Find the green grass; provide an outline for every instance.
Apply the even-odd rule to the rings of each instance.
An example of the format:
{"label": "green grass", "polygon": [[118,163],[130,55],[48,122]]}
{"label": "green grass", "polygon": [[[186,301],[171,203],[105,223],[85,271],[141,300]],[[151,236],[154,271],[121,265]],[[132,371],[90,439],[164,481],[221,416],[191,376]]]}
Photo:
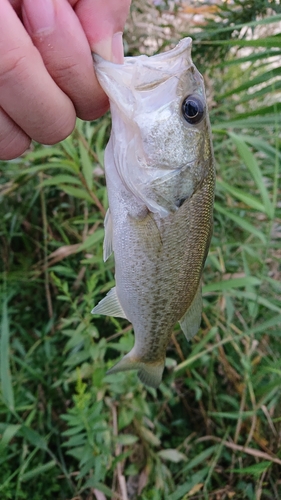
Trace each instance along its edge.
{"label": "green grass", "polygon": [[[133,332],[126,321],[113,318],[93,318],[89,311],[114,283],[114,264],[111,257],[105,264],[102,259],[103,222],[107,199],[103,170],[103,154],[110,130],[109,115],[91,124],[79,122],[71,137],[53,148],[36,145],[20,159],[1,164],[0,190],[1,292],[0,384],[0,499],[126,499],[125,489],[131,499],[155,500],[212,499],[281,499],[281,403],[280,394],[281,358],[281,296],[280,113],[279,108],[280,68],[271,64],[280,49],[279,36],[259,36],[250,51],[242,51],[249,41],[230,39],[235,51],[227,49],[223,60],[215,53],[207,68],[213,103],[211,111],[217,167],[217,184],[214,234],[204,273],[204,312],[201,331],[188,345],[178,327],[167,350],[167,367],[159,390],[145,388],[133,373],[105,376],[106,370],[133,346]],[[198,39],[207,42],[211,54],[214,43],[206,30]],[[215,42],[230,42],[225,32]],[[198,61],[204,57],[197,44]]]}

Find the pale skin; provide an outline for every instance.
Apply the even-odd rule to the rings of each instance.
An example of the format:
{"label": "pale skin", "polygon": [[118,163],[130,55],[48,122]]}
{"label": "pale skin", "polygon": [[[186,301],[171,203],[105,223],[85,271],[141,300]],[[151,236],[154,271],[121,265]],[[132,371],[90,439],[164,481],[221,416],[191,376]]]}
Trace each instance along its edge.
{"label": "pale skin", "polygon": [[18,157],[27,150],[32,139],[40,143],[51,145],[61,141],[71,133],[75,125],[76,117],[86,120],[93,120],[103,115],[109,107],[107,98],[97,81],[94,71],[91,52],[95,52],[104,58],[122,64],[123,56],[122,33],[129,10],[131,0],[0,0],[0,160],[8,160]]}

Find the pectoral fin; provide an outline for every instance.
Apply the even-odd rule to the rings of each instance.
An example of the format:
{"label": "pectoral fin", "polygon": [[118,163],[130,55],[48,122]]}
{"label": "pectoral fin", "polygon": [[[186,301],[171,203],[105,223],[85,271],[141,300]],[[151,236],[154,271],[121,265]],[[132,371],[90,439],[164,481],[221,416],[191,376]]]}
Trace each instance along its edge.
{"label": "pectoral fin", "polygon": [[180,320],[179,323],[184,334],[188,341],[198,332],[201,323],[202,307],[202,297],[201,284],[199,284],[198,289],[194,298],[191,304],[184,315]]}
{"label": "pectoral fin", "polygon": [[109,208],[106,213],[105,219],[104,221],[105,233],[103,247],[103,258],[104,262],[108,259],[111,254],[113,250],[113,245],[112,240],[113,242],[113,230],[112,219],[111,214]]}
{"label": "pectoral fin", "polygon": [[93,314],[99,314],[116,317],[119,317],[127,319],[127,318],[119,301],[116,290],[116,287],[113,287],[101,301],[95,306],[91,312]]}

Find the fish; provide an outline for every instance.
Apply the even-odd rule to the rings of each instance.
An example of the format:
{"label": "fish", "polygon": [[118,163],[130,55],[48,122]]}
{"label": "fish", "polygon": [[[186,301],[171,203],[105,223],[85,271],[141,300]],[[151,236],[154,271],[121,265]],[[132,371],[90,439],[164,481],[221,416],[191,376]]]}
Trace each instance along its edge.
{"label": "fish", "polygon": [[157,388],[161,382],[165,363],[166,351],[177,322],[189,341],[200,329],[202,310],[202,274],[212,235],[215,180],[215,168],[210,125],[203,78],[191,60],[192,39],[186,36],[171,50],[151,56],[125,57],[123,65],[115,64],[95,55],[94,64],[98,81],[109,98],[112,121],[111,135],[105,151],[104,163],[109,205],[104,222],[105,232],[103,251],[105,262],[114,251],[116,286],[93,308],[92,313],[125,318],[132,323],[135,339],[133,349],[106,373],[111,374],[128,370],[137,370],[138,377],[147,386]]}

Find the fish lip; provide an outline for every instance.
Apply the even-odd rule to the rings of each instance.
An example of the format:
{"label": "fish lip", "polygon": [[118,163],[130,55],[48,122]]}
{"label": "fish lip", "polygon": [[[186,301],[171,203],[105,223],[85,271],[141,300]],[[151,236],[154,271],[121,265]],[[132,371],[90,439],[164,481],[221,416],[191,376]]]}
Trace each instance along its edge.
{"label": "fish lip", "polygon": [[[153,64],[155,64],[155,60],[159,61],[164,60],[168,60],[177,57],[186,51],[187,49],[192,47],[192,37],[185,37],[177,43],[177,45],[173,48],[167,51],[151,56],[141,55],[137,57],[142,57],[146,59],[146,64],[149,63],[150,58],[153,58]],[[110,61],[106,60],[101,56],[95,53],[92,53],[93,60],[95,64],[105,63],[109,65],[118,67],[134,63],[135,57],[128,56],[124,58],[124,63],[120,65],[119,63],[114,63]]]}
{"label": "fish lip", "polygon": [[162,52],[153,56],[155,62],[155,59],[159,60],[164,59],[166,60],[171,58],[178,57],[180,54],[185,52],[187,48],[191,48],[192,46],[192,38],[190,37],[185,37],[179,41],[175,47],[165,52]]}

